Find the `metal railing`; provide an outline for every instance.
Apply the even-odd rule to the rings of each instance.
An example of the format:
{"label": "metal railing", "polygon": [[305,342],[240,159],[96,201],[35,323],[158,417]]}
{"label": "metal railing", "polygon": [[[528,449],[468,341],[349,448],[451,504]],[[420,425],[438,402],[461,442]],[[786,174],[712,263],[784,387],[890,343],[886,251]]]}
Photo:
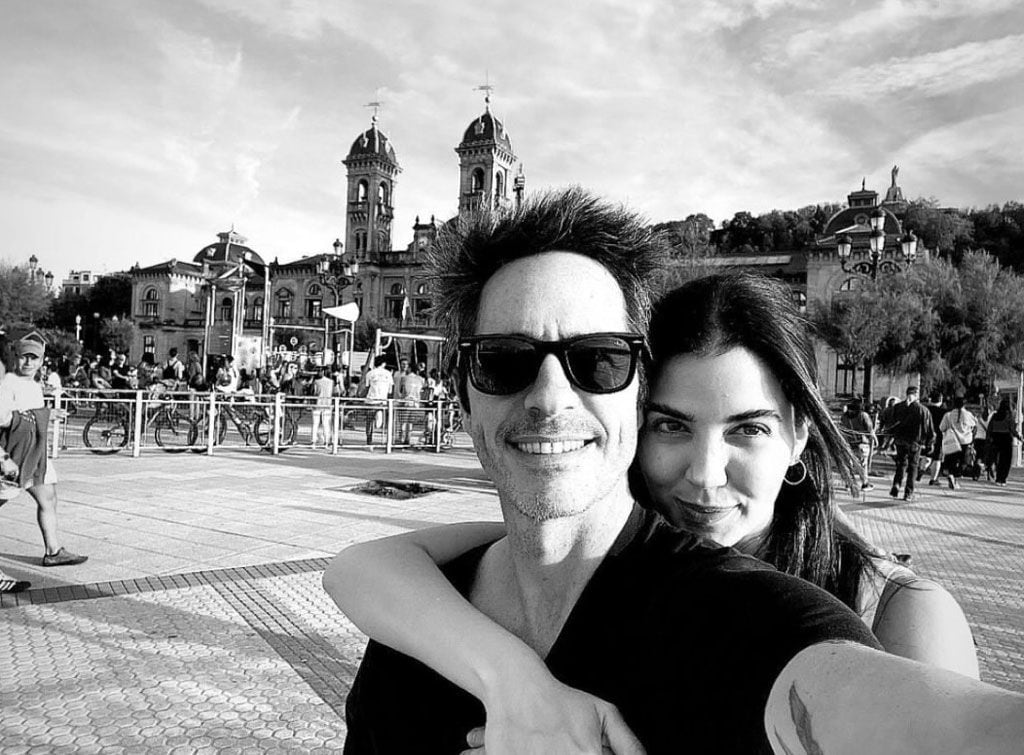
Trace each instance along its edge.
{"label": "metal railing", "polygon": [[290,448],[315,446],[336,453],[343,447],[383,448],[388,454],[396,449],[413,448],[439,452],[453,448],[472,448],[468,436],[462,430],[461,414],[456,403],[448,401],[434,402],[375,401],[362,398],[336,397],[318,402],[314,397],[236,393],[154,390],[122,391],[87,389],[67,389],[47,400],[52,409],[51,456],[80,452],[100,455],[127,453],[136,456],[150,451],[214,453],[219,449],[238,448],[277,454]]}

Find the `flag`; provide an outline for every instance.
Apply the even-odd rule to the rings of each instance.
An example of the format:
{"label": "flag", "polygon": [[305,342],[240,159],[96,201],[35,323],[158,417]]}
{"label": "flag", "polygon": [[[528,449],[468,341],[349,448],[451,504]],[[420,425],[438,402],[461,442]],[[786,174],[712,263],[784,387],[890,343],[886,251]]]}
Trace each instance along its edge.
{"label": "flag", "polygon": [[410,301],[407,295],[403,298],[402,309],[402,321],[406,322],[409,318],[411,306]]}

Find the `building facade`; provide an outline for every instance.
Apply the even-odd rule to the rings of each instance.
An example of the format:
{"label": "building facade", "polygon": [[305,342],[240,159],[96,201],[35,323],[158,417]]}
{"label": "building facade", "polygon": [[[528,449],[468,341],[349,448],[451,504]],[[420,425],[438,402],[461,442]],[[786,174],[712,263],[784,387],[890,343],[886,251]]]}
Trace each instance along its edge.
{"label": "building facade", "polygon": [[[431,308],[430,281],[424,270],[425,258],[441,226],[432,214],[428,223],[415,218],[412,242],[404,248],[392,248],[392,226],[400,166],[393,144],[372,116],[370,128],[357,136],[342,163],[346,168],[345,241],[336,241],[334,253],[308,255],[290,262],[264,261],[235,230],[218,234],[218,241],[200,250],[188,261],[175,260],[131,270],[133,313],[139,331],[130,356],[136,359],[148,351],[160,362],[172,346],[181,353],[196,352],[205,360],[232,353],[240,367],[253,368],[264,364],[273,350],[322,352],[326,346],[335,358],[352,346],[338,341],[337,321],[326,317],[323,309],[355,301],[365,326],[401,336],[402,348],[423,354],[423,343],[415,344],[415,337],[440,335]],[[468,125],[458,146],[460,215],[486,208],[508,208],[523,197],[525,179],[504,126],[491,111],[488,96],[484,112]],[[325,269],[337,269],[342,262],[358,266],[349,276],[325,275]]]}

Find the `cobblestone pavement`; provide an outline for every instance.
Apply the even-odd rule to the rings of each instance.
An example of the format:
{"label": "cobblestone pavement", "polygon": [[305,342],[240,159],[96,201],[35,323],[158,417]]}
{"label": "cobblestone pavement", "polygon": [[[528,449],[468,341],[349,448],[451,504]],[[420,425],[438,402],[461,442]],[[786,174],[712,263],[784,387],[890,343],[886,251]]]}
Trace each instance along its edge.
{"label": "cobblestone pavement", "polygon": [[[28,593],[0,596],[0,752],[91,753],[301,752],[338,751],[344,739],[343,703],[366,639],[339,613],[320,588],[320,575],[331,555],[348,543],[443,522],[497,518],[497,501],[471,452],[382,454],[346,450],[336,456],[293,450],[279,457],[230,452],[214,456],[147,454],[140,458],[77,456],[59,460],[62,527],[68,548],[91,555],[81,567],[43,569],[32,500],[25,495],[0,509],[0,569],[34,584]],[[843,509],[872,540],[891,550],[913,553],[915,569],[946,584],[963,605],[976,634],[984,679],[1024,693],[1024,474],[1016,469],[1007,488],[968,481],[960,491],[925,486],[913,505],[892,502],[883,479],[864,500],[844,499]],[[428,496],[403,501],[369,497],[348,489],[368,479],[422,482],[439,489]]]}

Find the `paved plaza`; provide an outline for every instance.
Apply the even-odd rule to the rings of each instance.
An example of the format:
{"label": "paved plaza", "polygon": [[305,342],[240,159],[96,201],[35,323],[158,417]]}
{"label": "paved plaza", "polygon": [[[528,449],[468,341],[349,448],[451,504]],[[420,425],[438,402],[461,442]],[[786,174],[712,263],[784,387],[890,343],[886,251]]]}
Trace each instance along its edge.
{"label": "paved plaza", "polygon": [[[358,448],[337,455],[294,449],[280,456],[229,450],[216,455],[145,453],[141,457],[72,455],[59,459],[61,521],[68,549],[91,555],[82,566],[44,569],[33,501],[25,495],[0,509],[0,569],[34,584],[28,593],[0,596],[0,752],[91,753],[299,752],[338,751],[345,739],[344,700],[366,639],[341,615],[320,588],[321,572],[332,555],[349,543],[445,522],[499,518],[495,495],[471,451],[379,453]],[[876,479],[877,489],[860,501],[843,498],[843,508],[868,537],[891,550],[913,553],[915,570],[944,583],[964,606],[978,642],[983,679],[1024,693],[1024,473],[1015,469],[1007,487],[967,481],[960,491],[925,486],[912,506],[889,500],[887,480]],[[374,479],[426,483],[438,491],[405,501],[371,496],[350,489]]]}

